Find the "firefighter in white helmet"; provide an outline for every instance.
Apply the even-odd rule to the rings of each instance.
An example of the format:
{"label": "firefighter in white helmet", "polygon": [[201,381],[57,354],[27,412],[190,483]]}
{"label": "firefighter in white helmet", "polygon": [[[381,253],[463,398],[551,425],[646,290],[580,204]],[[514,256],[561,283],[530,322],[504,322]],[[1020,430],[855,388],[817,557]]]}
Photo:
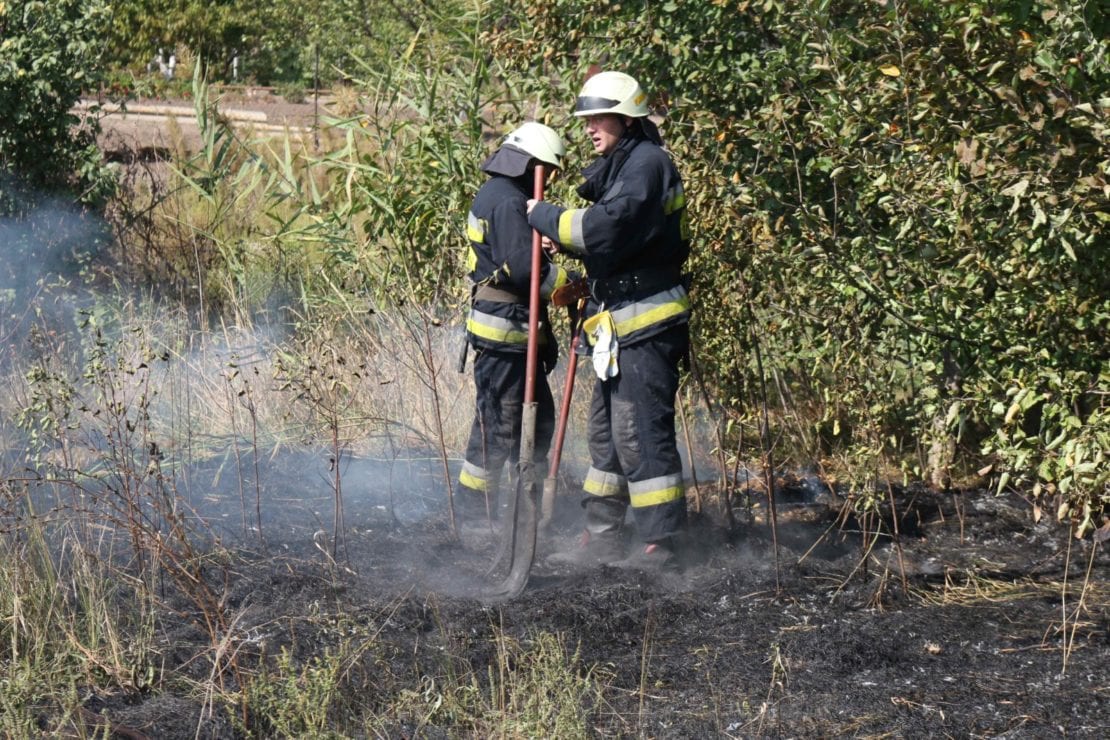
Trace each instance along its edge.
{"label": "firefighter in white helmet", "polygon": [[[574,114],[585,119],[585,131],[599,157],[582,171],[585,180],[577,191],[590,204],[583,208],[565,208],[548,201],[529,201],[529,223],[563,251],[585,265],[591,296],[585,331],[591,343],[597,377],[590,407],[588,436],[591,464],[584,481],[586,526],[580,548],[554,555],[552,560],[581,564],[605,564],[649,570],[676,566],[676,537],[685,528],[686,508],[681,460],[676,445],[675,401],[679,380],[679,363],[688,355],[690,306],[683,269],[689,253],[689,231],[682,182],[654,123],[648,117],[647,96],[635,79],[621,72],[600,72],[586,82],[577,98]],[[642,543],[626,555],[621,528],[629,505]]]}
{"label": "firefighter in white helmet", "polygon": [[[517,460],[523,407],[529,319],[529,300],[532,266],[532,231],[526,220],[526,201],[531,197],[536,163],[544,164],[548,173],[562,166],[566,146],[554,130],[537,122],[526,122],[508,134],[500,146],[480,167],[489,177],[477,192],[469,213],[466,228],[469,245],[467,267],[472,287],[471,304],[466,326],[468,345],[475,350],[473,373],[476,389],[476,409],[455,501],[464,525],[483,524],[497,517],[499,484],[505,462]],[[567,270],[545,259],[542,268],[541,296],[545,301],[540,319],[539,358],[544,372],[535,379],[536,420],[535,465],[541,476],[546,469],[546,459],[554,429],[554,405],[546,374],[556,365],[557,349],[547,316],[546,299],[569,280]]]}

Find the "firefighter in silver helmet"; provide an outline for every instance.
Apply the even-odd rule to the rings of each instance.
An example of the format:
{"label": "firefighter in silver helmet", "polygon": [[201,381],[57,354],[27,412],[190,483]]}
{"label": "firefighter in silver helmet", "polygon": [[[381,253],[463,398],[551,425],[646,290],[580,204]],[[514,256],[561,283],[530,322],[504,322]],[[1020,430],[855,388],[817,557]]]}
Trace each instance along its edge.
{"label": "firefighter in silver helmet", "polygon": [[[476,390],[476,407],[464,463],[459,478],[460,488],[456,502],[464,524],[477,524],[497,517],[499,483],[505,461],[517,461],[524,397],[529,317],[529,298],[532,268],[532,231],[526,220],[526,201],[531,197],[536,163],[543,163],[549,173],[562,165],[566,147],[557,133],[541,123],[526,122],[507,135],[498,149],[480,167],[489,177],[476,194],[468,216],[466,231],[469,242],[467,266],[472,288],[471,305],[466,327],[469,346],[475,350],[473,373]],[[545,259],[542,268],[541,296],[545,301],[540,319],[539,358],[543,371],[535,380],[536,419],[535,463],[540,475],[546,470],[546,459],[554,429],[554,404],[546,376],[557,361],[557,349],[547,316],[546,299],[569,280],[567,270]]]}
{"label": "firefighter in silver helmet", "polygon": [[[585,532],[579,547],[551,559],[578,564],[605,564],[649,570],[676,566],[675,538],[685,527],[686,507],[681,461],[676,444],[675,401],[679,380],[679,362],[688,354],[690,305],[682,272],[689,253],[689,232],[682,181],[654,123],[648,117],[647,96],[632,76],[609,70],[588,79],[576,101],[574,115],[585,119],[585,131],[599,157],[583,170],[578,193],[590,204],[583,208],[565,208],[548,201],[528,201],[528,222],[562,251],[584,263],[591,294],[584,331],[590,343],[596,380],[589,412],[588,444],[592,461],[584,482]],[[641,542],[631,553],[624,552],[621,528],[630,505]]]}

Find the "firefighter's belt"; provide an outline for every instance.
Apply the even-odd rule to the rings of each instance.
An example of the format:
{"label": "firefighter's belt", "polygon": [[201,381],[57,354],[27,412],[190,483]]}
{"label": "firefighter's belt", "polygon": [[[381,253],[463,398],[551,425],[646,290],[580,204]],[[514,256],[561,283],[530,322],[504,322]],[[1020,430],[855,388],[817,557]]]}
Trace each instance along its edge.
{"label": "firefighter's belt", "polygon": [[508,291],[486,284],[478,284],[475,289],[474,294],[474,299],[502,303],[512,303],[526,305],[529,303],[528,299],[520,296],[514,292]]}
{"label": "firefighter's belt", "polygon": [[599,301],[607,303],[635,298],[656,293],[675,286],[683,281],[679,270],[653,267],[628,272],[608,278],[590,280],[591,295]]}

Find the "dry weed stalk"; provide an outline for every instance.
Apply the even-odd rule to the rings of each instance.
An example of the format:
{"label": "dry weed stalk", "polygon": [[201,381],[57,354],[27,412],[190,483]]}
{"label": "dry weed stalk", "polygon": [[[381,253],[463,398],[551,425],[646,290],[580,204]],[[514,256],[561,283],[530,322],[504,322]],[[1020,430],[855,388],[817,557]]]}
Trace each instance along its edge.
{"label": "dry weed stalk", "polygon": [[638,722],[642,728],[644,720],[645,704],[648,694],[649,669],[653,650],[656,625],[654,611],[650,608],[645,618],[641,649],[640,672],[638,686]]}
{"label": "dry weed stalk", "polygon": [[[55,510],[67,513],[84,528],[83,542],[89,542],[90,521],[95,517],[108,547],[112,549],[116,532],[124,534],[131,547],[126,558],[109,557],[106,563],[139,592],[168,606],[168,586],[192,606],[185,616],[202,626],[213,648],[219,648],[231,631],[223,598],[227,576],[196,548],[200,533],[193,523],[202,521],[178,493],[173,469],[165,470],[164,439],[154,427],[161,378],[171,357],[149,337],[149,326],[125,321],[127,314],[120,314],[120,326],[104,325],[90,312],[81,325],[87,340],[78,367],[31,375],[30,404],[23,413],[25,428],[38,431],[41,450],[60,449],[71,451],[52,462],[46,454],[39,457],[40,482],[55,489]],[[234,655],[216,649],[212,670],[214,679],[222,684],[229,674],[238,682],[239,667]],[[95,652],[85,649],[86,660],[95,661]],[[102,670],[111,670],[110,662],[98,661]],[[68,400],[64,408],[51,402],[63,398]]]}
{"label": "dry weed stalk", "polygon": [[781,566],[777,524],[777,509],[776,492],[774,482],[775,470],[774,444],[772,439],[769,407],[770,402],[761,344],[756,332],[755,314],[750,293],[741,272],[738,277],[740,291],[745,297],[744,304],[748,326],[748,334],[756,363],[759,397],[758,401],[761,415],[759,439],[761,447],[763,474],[768,504],[768,526],[771,534],[776,582],[776,587],[781,588]]}
{"label": "dry weed stalk", "polygon": [[350,338],[340,333],[340,327],[333,321],[326,321],[321,325],[308,327],[293,343],[279,351],[276,367],[278,389],[292,395],[293,401],[303,409],[307,426],[326,435],[329,451],[328,465],[333,498],[333,534],[330,550],[331,560],[337,559],[340,543],[346,553],[346,540],[343,521],[342,469],[344,455],[348,452],[353,433],[361,430],[356,394],[367,374],[367,362]]}
{"label": "dry weed stalk", "polygon": [[687,417],[685,399],[680,396],[677,404],[690,466],[691,483],[693,490],[693,510],[699,514],[702,510],[701,492],[698,482],[696,470],[694,453],[695,449],[692,442],[689,425]]}
{"label": "dry weed stalk", "polygon": [[1079,597],[1072,611],[1070,619],[1071,623],[1069,632],[1069,617],[1067,605],[1068,581],[1071,558],[1073,537],[1069,537],[1064,572],[1064,579],[1060,589],[1061,607],[1061,630],[1063,637],[1061,675],[1066,675],[1070,657],[1075,648],[1075,642],[1077,631],[1080,625],[1080,615],[1087,610],[1087,598],[1092,590],[1092,583],[1091,578],[1096,555],[1101,543],[1096,539],[1090,543],[1090,552]]}
{"label": "dry weed stalk", "polygon": [[388,397],[376,399],[379,408],[389,409],[388,418],[398,420],[388,425],[393,428],[402,426],[417,436],[413,443],[434,448],[443,474],[444,487],[450,520],[454,522],[453,485],[450,449],[457,449],[462,443],[465,426],[469,421],[462,413],[470,409],[460,404],[465,387],[457,374],[445,371],[450,367],[448,345],[453,333],[443,322],[427,309],[409,304],[387,312],[377,311],[363,330],[362,339],[373,348],[377,357],[389,360],[378,369],[382,374],[382,384],[392,389]]}
{"label": "dry weed stalk", "polygon": [[939,589],[925,588],[911,588],[911,592],[924,603],[935,606],[972,605],[982,603],[999,603],[1036,597],[1041,594],[1057,594],[1064,584],[1044,581],[1036,581],[1031,578],[1015,579],[996,578],[970,569],[958,570],[949,568],[945,571],[943,583]]}
{"label": "dry weed stalk", "polygon": [[777,722],[779,715],[772,710],[775,702],[775,695],[786,696],[787,667],[779,643],[775,642],[770,647],[770,653],[766,662],[770,664],[771,669],[767,694],[761,708],[758,726],[757,735],[763,736],[764,723],[769,714],[774,714]]}

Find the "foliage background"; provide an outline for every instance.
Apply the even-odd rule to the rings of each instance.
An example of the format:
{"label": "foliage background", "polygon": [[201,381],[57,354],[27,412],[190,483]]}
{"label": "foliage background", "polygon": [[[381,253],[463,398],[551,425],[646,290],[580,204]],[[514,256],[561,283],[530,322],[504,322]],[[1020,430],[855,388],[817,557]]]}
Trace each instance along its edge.
{"label": "foliage background", "polygon": [[[870,515],[901,480],[1012,489],[1084,535],[1108,522],[1110,264],[1107,252],[1107,13],[1096,1],[604,2],[599,0],[250,3],[179,0],[0,0],[0,365],[11,391],[0,404],[0,440],[13,469],[0,481],[6,537],[0,538],[0,601],[13,618],[0,623],[0,734],[34,735],[48,713],[68,717],[103,690],[133,698],[182,680],[167,664],[167,624],[188,614],[194,638],[178,665],[192,671],[185,693],[219,703],[258,732],[320,732],[348,702],[340,687],[379,633],[337,619],[335,647],[299,663],[284,653],[249,665],[231,642],[246,606],[228,602],[226,586],[239,557],[188,524],[191,467],[211,463],[237,484],[241,535],[264,540],[260,462],[284,447],[311,448],[314,462],[327,461],[331,522],[315,514],[313,544],[337,584],[345,541],[343,472],[354,448],[412,451],[438,463],[451,486],[452,414],[469,422],[454,366],[464,298],[465,217],[483,156],[521,119],[539,119],[567,133],[578,165],[592,158],[568,109],[591,65],[629,70],[648,88],[685,181],[697,237],[692,261],[697,377],[688,377],[681,398],[691,408],[705,387],[718,428],[724,493],[734,494],[742,468],[812,469]],[[109,74],[137,72],[161,43],[191,55],[199,149],[176,145],[169,161],[138,162],[113,182],[92,143],[96,121],[78,121],[71,106]],[[419,664],[420,691],[399,690],[388,669],[380,703],[382,718],[422,712],[456,728],[455,717],[502,717],[514,733],[552,686],[568,687],[558,705],[577,712],[597,689],[562,645],[539,640],[534,654],[498,647],[499,676],[544,665],[539,684],[517,678],[521,709],[482,700],[469,662],[442,694]],[[207,82],[225,77],[232,48],[243,53],[245,73],[257,82],[306,83],[317,52],[347,97],[317,136],[253,134],[222,117]],[[1070,582],[1058,586],[1063,625],[1030,638],[1039,651],[1086,619],[1087,582],[1075,599]],[[1022,588],[1008,573],[993,592],[968,568],[974,608]],[[573,203],[576,178],[567,172],[549,197]],[[113,241],[95,272],[84,258],[110,237]],[[39,491],[51,499],[47,516],[30,511]],[[96,272],[97,290],[82,290],[78,279]],[[772,689],[781,663],[772,644]]]}
{"label": "foliage background", "polygon": [[141,71],[162,48],[165,58],[180,48],[207,60],[213,80],[232,81],[232,58],[240,56],[239,80],[264,85],[313,85],[318,67],[321,82],[325,87],[356,73],[364,64],[380,68],[396,56],[416,31],[431,30],[426,24],[429,14],[454,13],[456,2],[421,2],[413,4],[388,0],[314,0],[261,3],[244,0],[132,0],[114,3],[108,49],[112,66]]}
{"label": "foliage background", "polygon": [[[1107,17],[1100,2],[1012,1],[609,2],[601,0],[397,4],[326,0],[301,4],[137,0],[113,4],[107,56],[116,65],[140,63],[154,43],[182,43],[201,54],[207,75],[218,77],[232,48],[243,49],[261,80],[305,80],[310,48],[358,92],[360,103],[320,154],[279,149],[264,157],[213,123],[203,156],[180,167],[181,186],[200,201],[174,215],[199,274],[181,285],[215,276],[195,296],[219,309],[295,294],[306,323],[371,295],[371,305],[419,304],[425,326],[451,319],[460,301],[462,239],[457,225],[478,180],[475,163],[520,118],[539,118],[576,136],[569,105],[590,64],[626,69],[651,90],[668,142],[687,181],[697,238],[694,260],[697,359],[722,421],[722,448],[739,459],[766,454],[793,466],[816,466],[829,480],[844,483],[862,507],[876,504],[877,483],[898,474],[943,485],[987,475],[993,486],[1029,491],[1034,503],[1091,529],[1108,499],[1110,430],[1106,406],[1110,273],[1104,233],[1107,218]],[[38,182],[79,167],[86,140],[63,135],[69,101],[98,75],[94,42],[106,7],[94,0],[4,3],[5,39],[4,96],[18,102],[1,150],[10,181]],[[47,5],[74,31],[65,57],[50,48],[42,26],[26,21]],[[52,105],[42,124],[17,112],[36,99]],[[573,176],[556,186],[553,197],[572,198]],[[49,157],[39,153],[53,139],[73,142]],[[167,259],[183,275],[194,267]],[[32,85],[17,70],[35,68]],[[590,158],[579,141],[578,162]]]}
{"label": "foliage background", "polygon": [[908,476],[947,484],[953,474],[983,467],[999,489],[1018,485],[1040,503],[1048,493],[1062,517],[1078,506],[1083,529],[1093,525],[1108,496],[1110,431],[1107,409],[1110,254],[1107,250],[1107,19],[1097,3],[1045,2],[587,2],[556,0],[504,6],[518,22],[486,37],[500,59],[521,76],[540,68],[556,68],[568,102],[590,63],[623,69],[642,79],[667,117],[664,132],[688,183],[698,241],[692,266],[698,300],[697,347],[730,418],[749,423],[767,386],[783,453],[800,465],[816,461],[863,492],[894,464]]}
{"label": "foliage background", "polygon": [[0,216],[31,207],[36,197],[58,191],[73,191],[81,202],[95,202],[105,197],[110,184],[101,168],[101,156],[95,144],[96,127],[72,114],[70,110],[85,89],[96,88],[104,72],[101,58],[108,5],[100,0],[62,0],[47,2],[17,0],[0,2],[0,107],[3,117],[0,127]]}

